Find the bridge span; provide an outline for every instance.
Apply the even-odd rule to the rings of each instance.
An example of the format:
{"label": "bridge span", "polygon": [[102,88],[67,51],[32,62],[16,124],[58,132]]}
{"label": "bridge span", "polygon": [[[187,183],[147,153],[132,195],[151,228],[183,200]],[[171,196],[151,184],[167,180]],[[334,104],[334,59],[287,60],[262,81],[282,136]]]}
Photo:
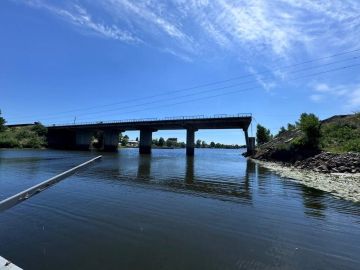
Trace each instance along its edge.
{"label": "bridge span", "polygon": [[116,151],[119,143],[119,132],[139,130],[140,134],[139,150],[140,154],[151,154],[152,133],[161,130],[175,130],[186,129],[186,153],[189,157],[194,155],[195,139],[195,132],[201,129],[243,129],[248,152],[252,151],[254,146],[254,138],[248,138],[248,129],[252,119],[251,114],[238,114],[236,115],[218,115],[210,117],[201,116],[183,117],[170,117],[163,119],[150,119],[129,120],[85,123],[54,125],[47,126],[48,130],[48,146],[52,148],[63,149],[79,149],[88,150],[90,146],[92,137],[99,132],[102,134],[101,149],[107,151]]}

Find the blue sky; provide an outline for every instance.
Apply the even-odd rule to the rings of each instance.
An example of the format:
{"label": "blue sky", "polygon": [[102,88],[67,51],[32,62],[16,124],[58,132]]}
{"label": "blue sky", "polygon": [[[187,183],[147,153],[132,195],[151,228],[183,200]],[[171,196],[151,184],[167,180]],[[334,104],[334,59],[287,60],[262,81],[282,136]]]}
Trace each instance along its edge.
{"label": "blue sky", "polygon": [[[295,121],[301,112],[312,112],[323,118],[336,114],[349,113],[360,110],[360,2],[356,0],[313,1],[307,0],[237,0],[175,0],[171,1],[153,0],[106,0],[98,1],[82,0],[64,1],[41,0],[3,0],[0,4],[0,109],[9,123],[19,123],[40,121],[46,124],[73,122],[75,117],[77,122],[140,118],[161,118],[171,116],[252,113],[255,118],[253,125],[253,136],[256,123],[261,123],[276,133],[281,126]],[[235,130],[223,131],[199,131],[196,136],[209,142],[213,140],[225,143],[244,143],[242,132]],[[185,131],[165,131],[156,133],[154,137],[162,136],[184,138]],[[131,132],[129,136],[135,138],[139,134]]]}

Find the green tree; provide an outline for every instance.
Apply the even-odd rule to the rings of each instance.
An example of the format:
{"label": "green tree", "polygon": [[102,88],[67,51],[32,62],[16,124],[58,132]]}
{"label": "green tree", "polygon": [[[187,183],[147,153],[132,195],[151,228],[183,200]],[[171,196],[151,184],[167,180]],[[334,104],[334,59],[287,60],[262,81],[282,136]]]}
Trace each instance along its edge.
{"label": "green tree", "polygon": [[215,147],[215,142],[212,141],[210,144],[210,147],[213,148]]}
{"label": "green tree", "polygon": [[258,145],[261,145],[270,141],[271,137],[271,134],[269,129],[267,129],[263,126],[259,124],[257,125],[256,140]]}
{"label": "green tree", "polygon": [[5,126],[6,120],[2,117],[1,116],[1,109],[0,111],[0,132],[5,130]]}
{"label": "green tree", "polygon": [[172,147],[173,145],[173,141],[168,139],[166,141],[166,146],[168,147]]}
{"label": "green tree", "polygon": [[152,142],[153,145],[158,146],[159,144],[159,140],[157,139],[153,139]]}
{"label": "green tree", "polygon": [[282,126],[279,131],[277,135],[277,136],[283,134],[285,131],[286,133],[286,131],[285,127]]}
{"label": "green tree", "polygon": [[204,141],[202,141],[201,144],[201,148],[206,148],[207,147],[207,143]]}
{"label": "green tree", "polygon": [[304,132],[304,144],[309,147],[316,149],[319,148],[320,138],[321,138],[320,127],[320,122],[317,116],[311,113],[310,114],[304,113],[302,113],[300,117],[299,124],[300,129]]}
{"label": "green tree", "polygon": [[296,127],[296,125],[289,123],[287,125],[287,130],[289,130],[290,131],[295,129]]}
{"label": "green tree", "polygon": [[163,147],[165,145],[165,141],[163,137],[160,137],[159,139],[158,146]]}
{"label": "green tree", "polygon": [[201,140],[198,139],[196,142],[195,146],[196,148],[200,148],[201,146]]}
{"label": "green tree", "polygon": [[126,135],[122,138],[121,145],[122,146],[126,146],[129,140],[129,139],[128,135]]}
{"label": "green tree", "polygon": [[186,146],[185,142],[180,142],[180,146],[181,148],[185,148]]}

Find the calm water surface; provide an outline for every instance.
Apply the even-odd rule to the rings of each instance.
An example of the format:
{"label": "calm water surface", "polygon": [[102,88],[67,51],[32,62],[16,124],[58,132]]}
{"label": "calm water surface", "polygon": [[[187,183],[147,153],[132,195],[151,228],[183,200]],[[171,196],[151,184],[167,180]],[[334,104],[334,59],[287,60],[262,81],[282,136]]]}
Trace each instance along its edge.
{"label": "calm water surface", "polygon": [[[297,184],[281,177],[243,158],[238,150],[222,150],[198,149],[194,158],[186,158],[184,150],[153,150],[152,156],[139,156],[136,149],[122,149],[117,153],[105,154],[102,161],[70,177],[44,192],[13,208],[0,214],[0,255],[13,261],[25,270],[38,269],[242,269],[360,269],[360,205],[335,198],[326,193]],[[0,150],[0,200],[72,167],[96,155],[90,152],[69,152],[45,150]]]}

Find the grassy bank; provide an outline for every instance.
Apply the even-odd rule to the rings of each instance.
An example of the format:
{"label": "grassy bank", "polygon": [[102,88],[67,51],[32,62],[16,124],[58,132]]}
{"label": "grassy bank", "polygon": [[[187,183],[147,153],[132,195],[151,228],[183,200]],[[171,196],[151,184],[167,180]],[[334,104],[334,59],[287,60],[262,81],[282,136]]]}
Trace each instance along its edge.
{"label": "grassy bank", "polygon": [[3,128],[0,132],[0,148],[41,148],[46,147],[47,143],[46,138],[47,129],[43,125],[39,124],[32,125],[34,126],[14,127],[11,128],[7,127]]}
{"label": "grassy bank", "polygon": [[335,116],[323,121],[321,125],[321,148],[326,151],[337,153],[352,152],[360,152],[360,113],[342,116]]}
{"label": "grassy bank", "polygon": [[[293,125],[289,123],[287,129],[283,128],[276,136],[270,138],[265,142],[257,146],[256,153],[251,157],[258,159],[268,161],[279,161],[287,163],[293,163],[307,159],[318,155],[322,153],[328,152],[344,156],[349,152],[360,153],[360,114],[357,113],[349,115],[339,115],[320,121],[313,115],[306,115]],[[347,164],[339,164],[340,167]]]}

